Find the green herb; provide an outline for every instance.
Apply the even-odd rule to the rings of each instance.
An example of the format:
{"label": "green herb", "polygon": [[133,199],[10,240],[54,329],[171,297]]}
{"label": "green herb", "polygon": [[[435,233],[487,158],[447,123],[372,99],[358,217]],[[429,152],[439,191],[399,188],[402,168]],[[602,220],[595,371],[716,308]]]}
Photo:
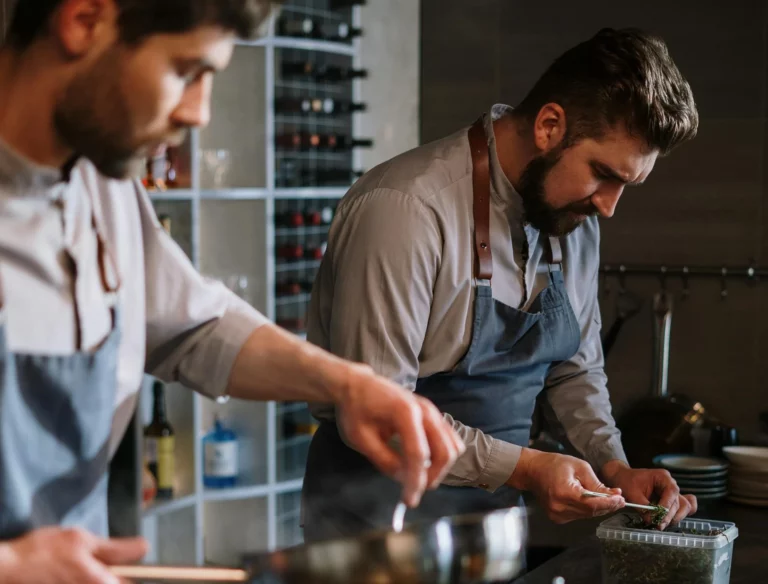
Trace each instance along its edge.
{"label": "green herb", "polygon": [[714,582],[714,566],[715,554],[713,550],[676,547],[616,540],[603,540],[603,566],[609,582],[619,584],[659,584],[663,583],[686,584],[710,584]]}
{"label": "green herb", "polygon": [[654,505],[654,511],[652,512],[650,525],[656,527],[660,526],[667,514],[668,510],[662,506],[658,505]]}
{"label": "green herb", "polygon": [[[605,583],[616,584],[661,584],[665,583],[684,584],[711,584],[715,582],[715,563],[718,553],[714,550],[669,546],[665,545],[617,540],[602,540],[603,565],[606,576]],[[700,535],[715,536],[723,533],[724,529],[713,529],[708,531],[671,527],[666,532],[682,535]],[[656,530],[654,526],[645,523],[641,516],[627,516],[626,528]]]}

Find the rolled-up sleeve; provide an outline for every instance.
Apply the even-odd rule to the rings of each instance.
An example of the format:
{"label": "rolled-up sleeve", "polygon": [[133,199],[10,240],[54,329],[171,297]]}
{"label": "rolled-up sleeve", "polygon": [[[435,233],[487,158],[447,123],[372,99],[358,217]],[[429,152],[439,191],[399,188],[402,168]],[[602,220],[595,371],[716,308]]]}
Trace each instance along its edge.
{"label": "rolled-up sleeve", "polygon": [[626,461],[619,431],[613,419],[605,372],[600,332],[601,322],[598,299],[598,273],[596,269],[589,281],[585,305],[578,317],[581,330],[581,342],[577,353],[569,360],[559,364],[551,370],[546,382],[546,397],[571,444],[577,449],[594,468],[599,470],[604,464],[612,460]]}
{"label": "rolled-up sleeve", "polygon": [[234,362],[244,343],[257,328],[269,320],[218,282],[205,278],[199,274],[182,250],[165,232],[160,225],[147,195],[140,189],[140,204],[145,256],[147,347],[146,372],[168,382],[177,381],[209,397],[218,397],[225,393]]}
{"label": "rolled-up sleeve", "polygon": [[[440,266],[443,235],[437,220],[419,199],[396,190],[376,189],[358,197],[341,210],[331,231],[326,259],[330,264],[322,268],[313,293],[311,312],[331,315],[324,336],[314,329],[325,317],[310,318],[309,341],[325,336],[328,340],[327,350],[341,357],[370,365],[375,371],[414,391],[419,374],[419,358],[431,313],[434,283]],[[443,483],[451,485],[478,487],[492,491],[505,483],[514,469],[521,451],[519,447],[497,440],[446,415],[467,448]],[[313,412],[323,419],[330,413],[327,407],[313,406]]]}

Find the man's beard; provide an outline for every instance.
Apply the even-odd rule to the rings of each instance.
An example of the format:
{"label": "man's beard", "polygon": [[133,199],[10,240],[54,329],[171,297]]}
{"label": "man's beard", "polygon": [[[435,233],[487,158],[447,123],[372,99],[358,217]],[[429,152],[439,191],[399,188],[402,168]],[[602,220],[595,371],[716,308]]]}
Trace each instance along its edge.
{"label": "man's beard", "polygon": [[545,235],[558,237],[570,234],[585,221],[585,216],[594,215],[597,210],[589,203],[579,202],[567,205],[561,208],[554,208],[546,200],[544,185],[546,179],[550,172],[561,159],[564,149],[560,147],[548,153],[535,158],[527,165],[522,174],[517,189],[523,201],[524,215],[525,221]]}
{"label": "man's beard", "polygon": [[54,114],[55,130],[66,145],[78,155],[89,159],[104,176],[120,180],[140,174],[142,158],[138,155],[139,147],[135,143],[133,131],[133,117],[120,85],[121,68],[118,51],[114,48],[100,57],[88,71],[83,72],[74,79],[57,104]]}

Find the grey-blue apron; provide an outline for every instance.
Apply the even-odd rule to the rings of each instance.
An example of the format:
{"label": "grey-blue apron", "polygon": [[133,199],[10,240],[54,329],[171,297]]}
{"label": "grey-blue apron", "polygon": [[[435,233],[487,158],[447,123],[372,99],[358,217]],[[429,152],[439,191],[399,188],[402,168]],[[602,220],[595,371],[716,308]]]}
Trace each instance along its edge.
{"label": "grey-blue apron", "polygon": [[[415,392],[433,401],[438,408],[464,424],[481,430],[492,437],[521,446],[527,446],[536,399],[544,387],[546,376],[552,366],[573,356],[580,345],[580,329],[568,299],[561,269],[561,248],[558,239],[550,239],[549,283],[532,302],[528,311],[513,308],[494,299],[491,291],[492,263],[489,232],[490,196],[488,141],[481,118],[469,132],[473,163],[476,287],[472,338],[466,354],[453,370],[418,379]],[[324,422],[320,426],[310,446],[303,491],[305,541],[311,541],[351,535],[391,524],[392,513],[401,493],[401,486],[381,474],[361,455],[343,443],[334,423]],[[443,486],[434,491],[427,491],[418,509],[409,511],[406,520],[433,520],[446,515],[486,511],[513,506],[520,502],[520,493],[505,485],[492,492],[479,488]]]}
{"label": "grey-blue apron", "polygon": [[[9,348],[4,323],[0,316],[0,540],[14,539],[36,528],[55,525],[81,527],[103,537],[108,534],[107,493],[109,451],[116,392],[120,321],[118,307],[112,306],[112,332],[94,353],[79,352],[69,356],[54,356],[12,353]],[[108,252],[93,216],[93,225],[97,234],[99,263],[103,286],[110,299],[115,299],[118,284],[111,285],[106,263]],[[82,346],[78,337],[78,350]]]}

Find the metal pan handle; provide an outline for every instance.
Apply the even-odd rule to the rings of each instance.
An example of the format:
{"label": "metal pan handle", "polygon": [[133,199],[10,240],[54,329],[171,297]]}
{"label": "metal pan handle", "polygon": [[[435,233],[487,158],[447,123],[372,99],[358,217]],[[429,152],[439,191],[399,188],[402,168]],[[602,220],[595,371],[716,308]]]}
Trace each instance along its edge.
{"label": "metal pan handle", "polygon": [[246,571],[241,569],[198,567],[164,566],[134,565],[136,566],[110,566],[110,571],[116,576],[137,581],[166,582],[170,583],[202,581],[211,582],[244,582],[249,581],[250,577]]}

